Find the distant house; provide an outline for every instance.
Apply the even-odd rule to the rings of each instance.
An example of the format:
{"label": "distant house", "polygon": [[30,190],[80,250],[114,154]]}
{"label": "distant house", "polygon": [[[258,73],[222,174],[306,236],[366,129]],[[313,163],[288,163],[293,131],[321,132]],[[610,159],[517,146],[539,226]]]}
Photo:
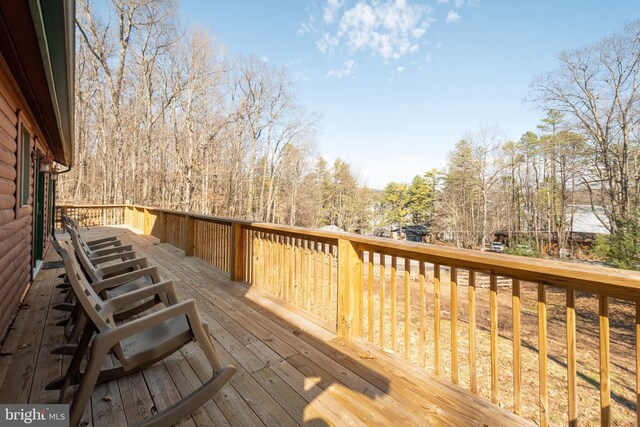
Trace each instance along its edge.
{"label": "distant house", "polygon": [[[565,219],[569,233],[568,238],[568,242],[590,246],[598,235],[606,235],[610,234],[608,229],[609,223],[602,206],[580,205],[570,205],[567,210]],[[509,244],[510,233],[505,230],[494,231],[494,236],[495,240],[505,244]],[[530,237],[534,235],[534,230],[530,230],[529,232],[519,233],[518,236]],[[557,233],[553,232],[551,236],[552,243],[558,243],[558,238]],[[543,238],[546,238],[547,232],[545,229],[539,231]]]}
{"label": "distant house", "polygon": [[345,230],[335,225],[329,225],[321,227],[320,226],[319,230],[324,231],[341,233],[345,233]]}
{"label": "distant house", "polygon": [[610,234],[608,229],[609,223],[602,206],[597,206],[593,207],[590,205],[574,205],[568,207],[568,211],[566,215],[566,221],[570,226],[570,232],[575,233],[602,234]]}
{"label": "distant house", "polygon": [[421,242],[425,241],[425,236],[428,236],[430,232],[428,225],[424,224],[418,225],[412,225],[406,226],[392,230],[392,235],[400,236],[404,235],[407,241]]}

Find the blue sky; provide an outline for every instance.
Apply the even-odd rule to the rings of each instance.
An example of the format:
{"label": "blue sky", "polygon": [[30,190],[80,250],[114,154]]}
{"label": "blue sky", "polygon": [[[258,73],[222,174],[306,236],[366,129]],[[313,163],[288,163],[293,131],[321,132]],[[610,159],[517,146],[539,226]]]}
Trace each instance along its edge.
{"label": "blue sky", "polygon": [[187,23],[207,29],[232,54],[253,55],[276,67],[286,67],[297,90],[298,101],[305,108],[320,115],[320,133],[317,138],[318,153],[330,161],[339,157],[351,163],[369,187],[381,188],[390,181],[410,181],[414,176],[434,167],[444,167],[448,153],[460,138],[482,126],[498,126],[508,139],[517,139],[526,131],[535,130],[543,113],[524,100],[534,76],[556,68],[555,58],[560,51],[579,47],[620,31],[628,21],[640,18],[640,0],[430,0],[316,0],[240,0],[234,1],[182,0],[181,13]]}

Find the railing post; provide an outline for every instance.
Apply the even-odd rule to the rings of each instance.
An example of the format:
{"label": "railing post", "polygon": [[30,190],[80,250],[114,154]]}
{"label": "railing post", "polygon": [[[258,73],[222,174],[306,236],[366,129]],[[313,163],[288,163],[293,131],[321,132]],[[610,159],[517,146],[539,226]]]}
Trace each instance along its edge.
{"label": "railing post", "polygon": [[134,206],[132,212],[132,224],[133,228],[139,229],[138,218],[138,211],[137,207]]}
{"label": "railing post", "polygon": [[161,243],[167,242],[168,238],[168,232],[167,213],[161,210],[159,218],[160,224],[160,228],[159,239]]}
{"label": "railing post", "polygon": [[338,239],[338,301],[337,314],[338,322],[337,326],[338,330],[338,335],[348,340],[361,336],[360,324],[362,302],[362,260],[356,243],[346,239]]}
{"label": "railing post", "polygon": [[187,239],[185,251],[185,256],[193,256],[195,247],[195,221],[192,216],[187,214],[186,216],[187,226]]}
{"label": "railing post", "polygon": [[242,224],[234,222],[231,226],[230,241],[230,276],[232,281],[240,281],[244,280],[244,240]]}
{"label": "railing post", "polygon": [[151,233],[150,220],[150,214],[147,208],[144,208],[144,220],[143,231],[144,235],[150,235]]}

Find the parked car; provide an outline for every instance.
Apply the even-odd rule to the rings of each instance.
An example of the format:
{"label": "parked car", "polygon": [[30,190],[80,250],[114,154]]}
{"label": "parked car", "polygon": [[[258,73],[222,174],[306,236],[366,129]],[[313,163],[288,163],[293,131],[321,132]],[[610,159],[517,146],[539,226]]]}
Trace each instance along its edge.
{"label": "parked car", "polygon": [[490,246],[490,250],[491,252],[502,253],[504,252],[504,248],[505,248],[504,244],[500,242],[492,242]]}

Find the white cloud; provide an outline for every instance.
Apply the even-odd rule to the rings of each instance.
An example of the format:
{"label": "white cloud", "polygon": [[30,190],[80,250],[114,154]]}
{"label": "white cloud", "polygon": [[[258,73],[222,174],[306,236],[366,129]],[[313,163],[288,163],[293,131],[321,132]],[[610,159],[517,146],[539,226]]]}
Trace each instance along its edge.
{"label": "white cloud", "polygon": [[460,8],[466,5],[469,6],[474,7],[478,7],[480,3],[480,0],[455,0],[455,7],[459,9]]}
{"label": "white cloud", "polygon": [[335,20],[337,14],[344,4],[343,0],[328,0],[326,5],[323,11],[323,20],[325,24],[332,24]]}
{"label": "white cloud", "polygon": [[446,18],[446,23],[457,23],[460,21],[461,17],[455,10],[450,10]]}
{"label": "white cloud", "polygon": [[353,74],[353,70],[355,62],[351,59],[350,59],[346,61],[345,61],[341,70],[330,70],[326,75],[326,77],[334,77],[339,78],[352,76]]}
{"label": "white cloud", "polygon": [[446,3],[449,1],[447,0],[437,0],[437,4],[441,4]]}
{"label": "white cloud", "polygon": [[267,63],[269,60],[270,59],[266,56],[262,56],[262,57],[258,59],[264,63]]}
{"label": "white cloud", "polygon": [[425,5],[417,4],[409,0],[359,0],[351,7],[345,7],[344,0],[328,0],[323,11],[324,28],[320,33],[320,38],[316,42],[317,48],[323,53],[329,53],[342,45],[350,51],[368,53],[375,56],[379,56],[386,62],[392,59],[398,59],[403,56],[418,50],[431,20],[432,9]]}
{"label": "white cloud", "polygon": [[405,71],[405,67],[401,66],[399,66],[399,68],[398,66],[396,70],[397,72],[398,73],[403,73]]}

